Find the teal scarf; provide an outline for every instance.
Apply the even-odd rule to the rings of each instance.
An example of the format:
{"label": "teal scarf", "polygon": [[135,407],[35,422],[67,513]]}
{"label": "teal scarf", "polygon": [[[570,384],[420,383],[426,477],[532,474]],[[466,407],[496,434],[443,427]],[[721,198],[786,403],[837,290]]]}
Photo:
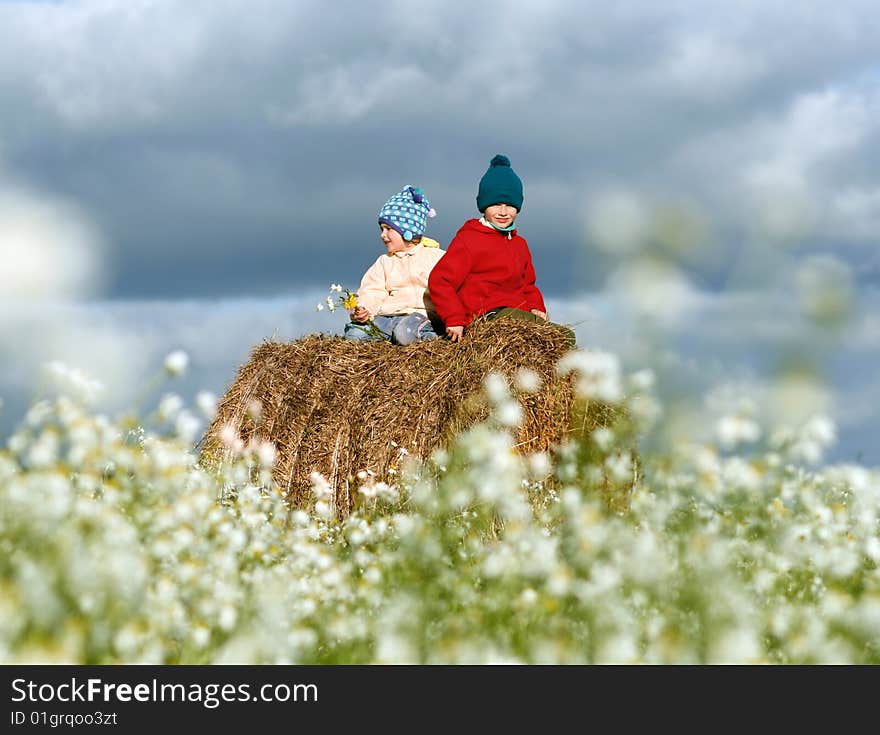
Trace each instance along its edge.
{"label": "teal scarf", "polygon": [[504,233],[508,233],[516,229],[515,224],[515,220],[511,224],[506,227],[500,227],[482,217],[481,220],[487,225],[491,227],[497,231]]}

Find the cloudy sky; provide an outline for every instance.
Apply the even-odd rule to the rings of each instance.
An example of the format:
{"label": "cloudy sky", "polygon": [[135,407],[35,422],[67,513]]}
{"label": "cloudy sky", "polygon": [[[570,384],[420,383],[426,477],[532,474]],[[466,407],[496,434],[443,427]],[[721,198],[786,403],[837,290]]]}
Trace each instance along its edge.
{"label": "cloudy sky", "polygon": [[520,230],[532,247],[539,284],[555,309],[552,317],[578,323],[579,341],[650,363],[673,353],[671,374],[764,384],[795,363],[831,381],[825,406],[841,427],[838,457],[880,463],[880,420],[865,406],[880,401],[880,253],[880,19],[874,2],[639,2],[328,3],[287,0],[0,0],[0,289],[6,302],[0,324],[0,385],[6,425],[32,389],[35,365],[54,356],[83,364],[107,382],[119,401],[168,350],[183,346],[192,354],[192,381],[220,393],[251,346],[272,335],[289,338],[342,326],[313,309],[332,281],[353,286],[381,250],[374,218],[385,199],[406,184],[422,185],[438,213],[428,232],[445,245],[475,209],[476,184],[494,153],[508,154],[526,186]]}

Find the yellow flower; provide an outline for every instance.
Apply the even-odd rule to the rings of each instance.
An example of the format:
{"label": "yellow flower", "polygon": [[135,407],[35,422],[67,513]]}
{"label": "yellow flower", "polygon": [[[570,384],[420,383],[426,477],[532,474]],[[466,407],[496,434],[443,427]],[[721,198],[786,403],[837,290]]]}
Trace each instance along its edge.
{"label": "yellow flower", "polygon": [[353,293],[349,293],[347,297],[343,301],[343,307],[346,309],[352,309],[357,307],[357,294]]}

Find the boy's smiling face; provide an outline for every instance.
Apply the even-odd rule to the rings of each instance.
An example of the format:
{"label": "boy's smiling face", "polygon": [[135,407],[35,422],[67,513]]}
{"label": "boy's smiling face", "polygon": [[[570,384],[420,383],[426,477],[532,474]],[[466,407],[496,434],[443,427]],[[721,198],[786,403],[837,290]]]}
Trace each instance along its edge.
{"label": "boy's smiling face", "polygon": [[517,208],[507,204],[502,203],[488,206],[484,212],[485,219],[490,223],[498,227],[505,228],[511,225],[515,220],[518,213]]}

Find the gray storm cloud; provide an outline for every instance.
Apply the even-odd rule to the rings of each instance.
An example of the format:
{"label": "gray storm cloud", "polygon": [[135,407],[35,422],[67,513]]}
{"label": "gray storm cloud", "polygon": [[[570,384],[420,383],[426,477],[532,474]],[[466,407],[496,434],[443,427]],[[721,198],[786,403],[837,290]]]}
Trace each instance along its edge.
{"label": "gray storm cloud", "polygon": [[847,257],[857,265],[878,231],[876,48],[879,40],[871,3],[852,0],[833,7],[806,1],[796,15],[782,2],[706,3],[519,2],[486,4],[370,2],[344,8],[316,2],[216,2],[80,0],[56,3],[13,2],[0,5],[0,134],[9,164],[20,179],[78,202],[105,232],[113,248],[106,262],[110,295],[143,297],[283,293],[320,281],[354,278],[375,252],[373,217],[386,197],[406,182],[424,185],[440,213],[432,234],[445,242],[474,210],[475,183],[496,151],[509,153],[527,188],[523,218],[547,289],[557,292],[598,285],[615,267],[603,259],[573,276],[574,242],[593,194],[619,187],[642,195],[694,199],[719,239],[729,245],[744,237],[776,239],[834,239],[834,247],[855,243]]}

